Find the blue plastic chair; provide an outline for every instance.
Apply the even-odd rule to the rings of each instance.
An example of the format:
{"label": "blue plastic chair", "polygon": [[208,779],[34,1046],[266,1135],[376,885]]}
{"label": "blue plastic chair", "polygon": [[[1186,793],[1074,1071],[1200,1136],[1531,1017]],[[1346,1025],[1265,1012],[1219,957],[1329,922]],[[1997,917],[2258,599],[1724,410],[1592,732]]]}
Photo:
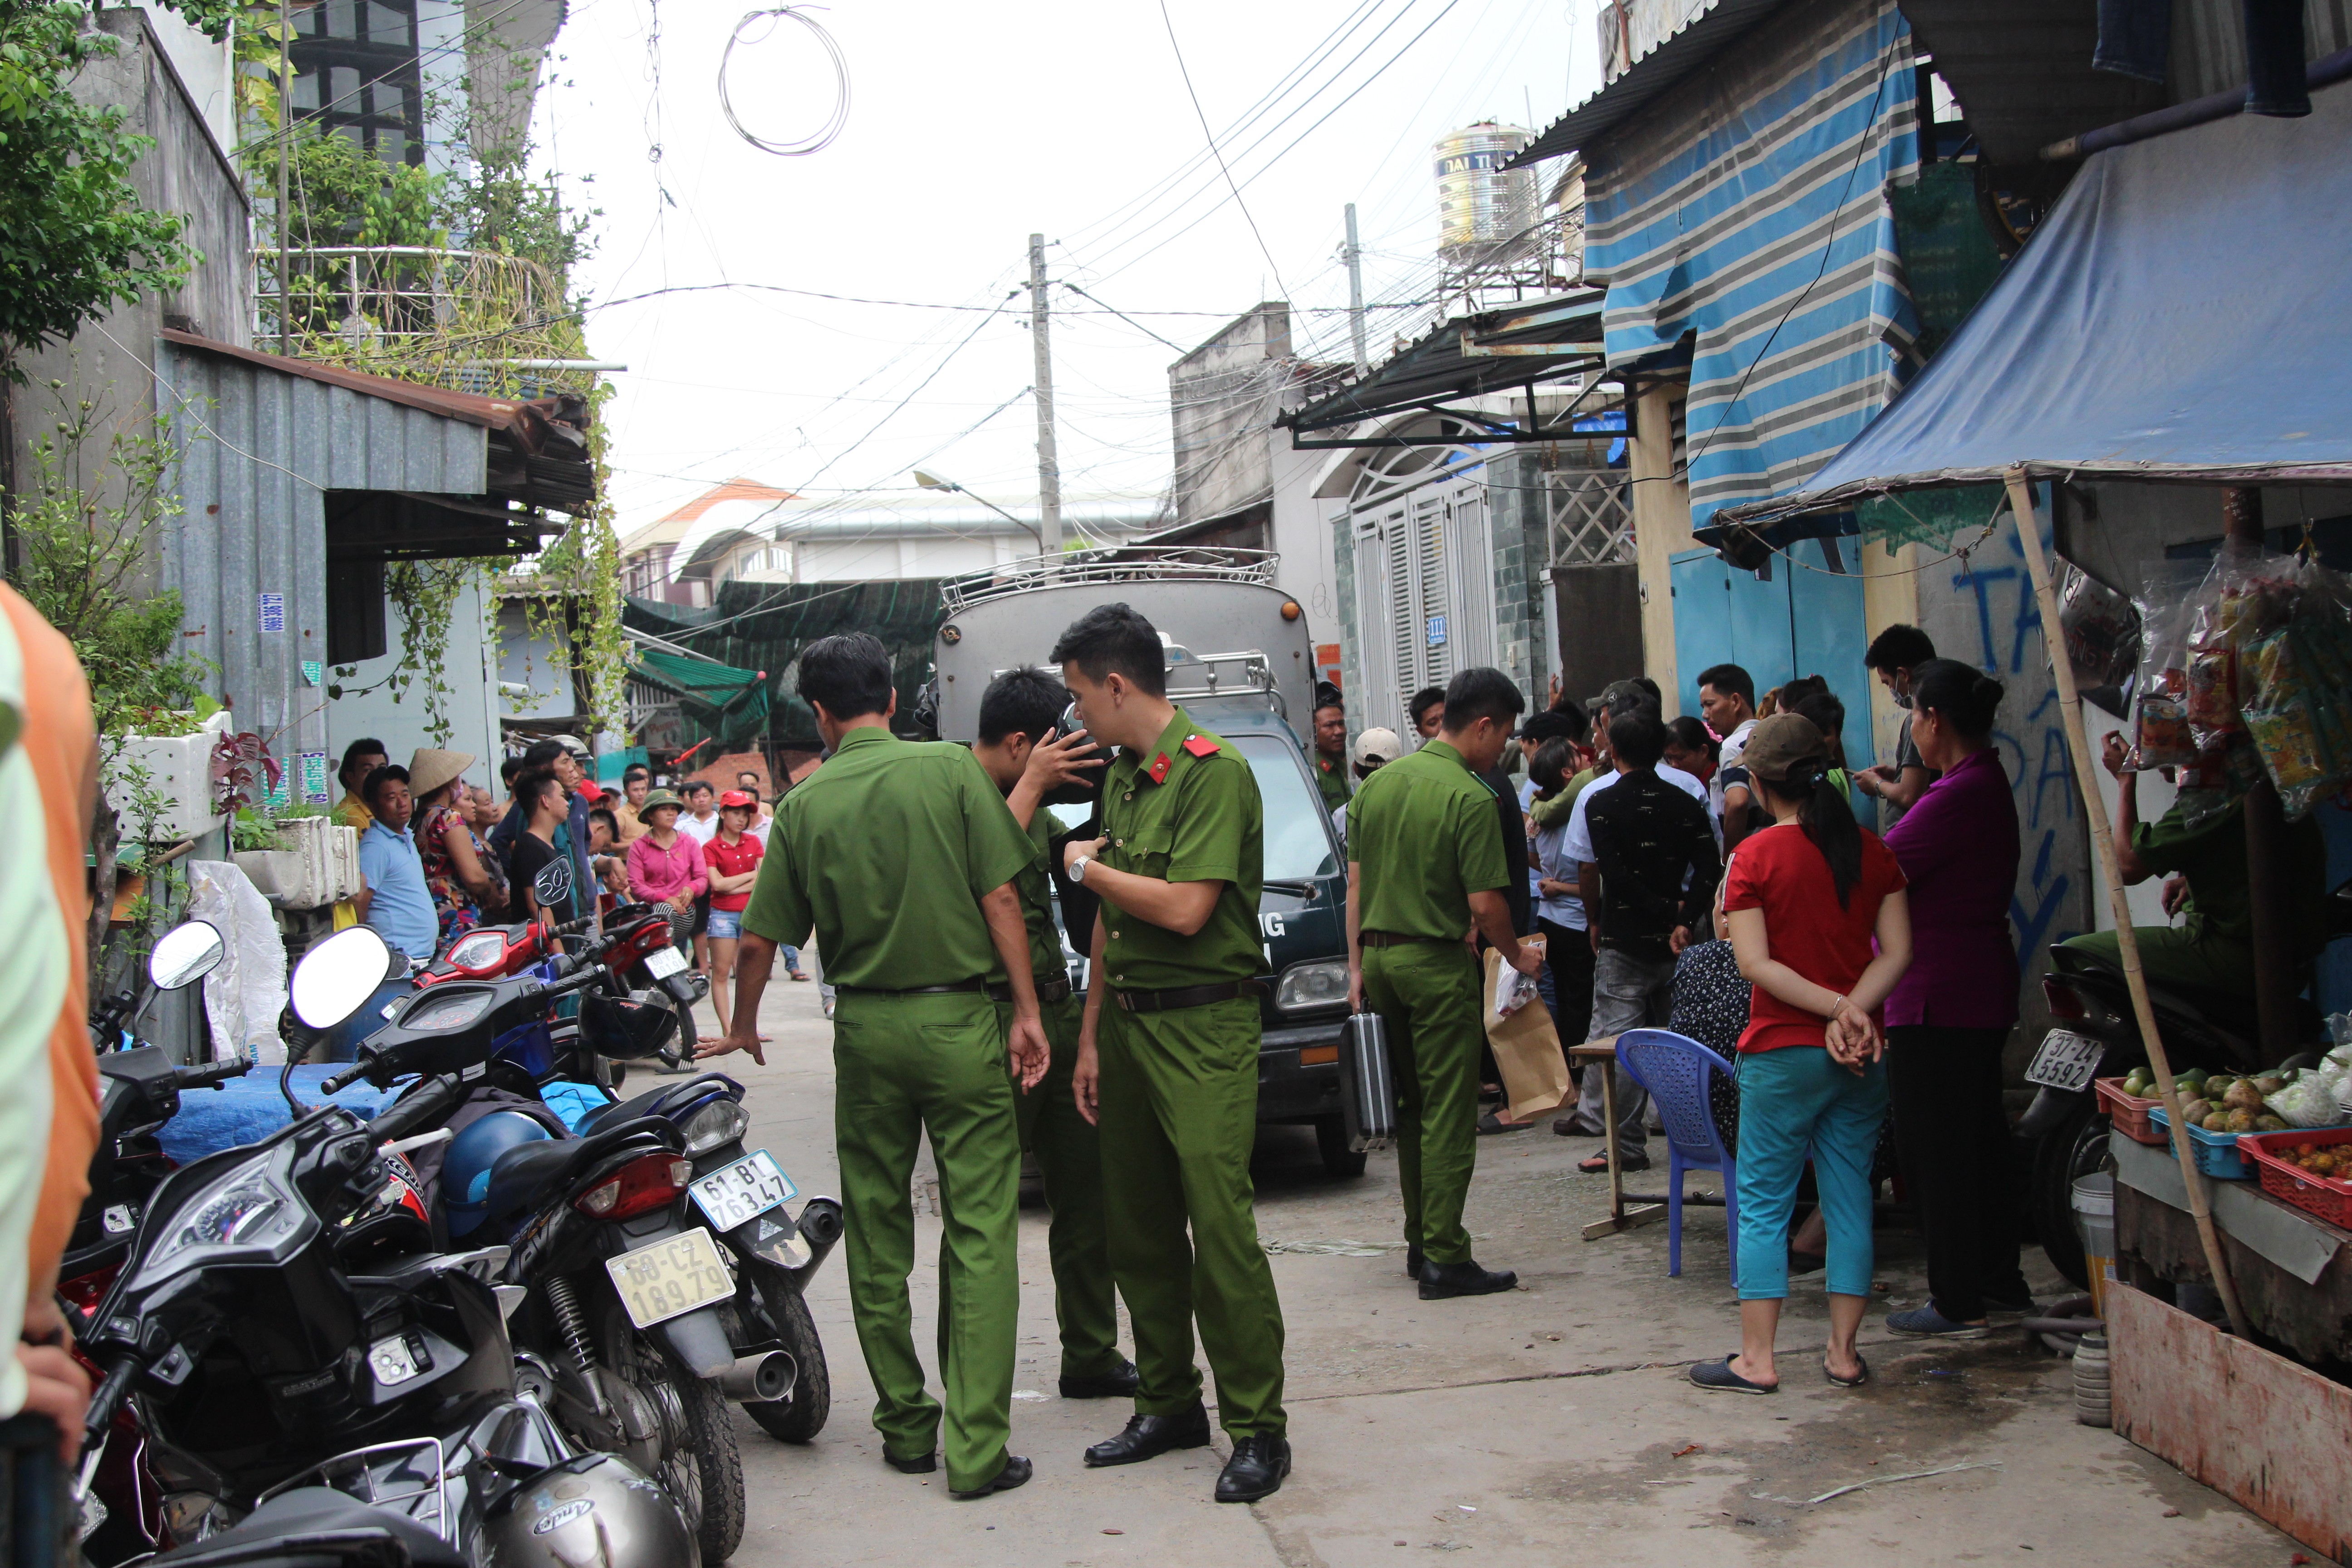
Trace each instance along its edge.
{"label": "blue plastic chair", "polygon": [[1620,1035],[1616,1051],[1618,1062],[1658,1105],[1669,1148],[1669,1276],[1679,1277],[1684,1200],[1684,1172],[1693,1169],[1719,1171],[1723,1177],[1732,1286],[1738,1286],[1738,1217],[1735,1156],[1722,1144],[1710,1108],[1710,1077],[1736,1077],[1730,1063],[1699,1042],[1667,1029],[1640,1028]]}

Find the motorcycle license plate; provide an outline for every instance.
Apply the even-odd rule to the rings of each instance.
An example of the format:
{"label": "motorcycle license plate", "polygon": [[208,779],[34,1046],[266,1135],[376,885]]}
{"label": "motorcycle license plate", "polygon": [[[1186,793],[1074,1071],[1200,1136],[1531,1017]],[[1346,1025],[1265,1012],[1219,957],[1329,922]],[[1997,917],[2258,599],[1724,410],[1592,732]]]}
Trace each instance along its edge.
{"label": "motorcycle license plate", "polygon": [[2045,1038],[2024,1076],[2028,1082],[2067,1091],[2078,1091],[2089,1085],[2105,1048],[2099,1041],[2063,1030],[2053,1030]]}
{"label": "motorcycle license plate", "polygon": [[698,1227],[607,1260],[606,1268],[634,1324],[642,1330],[731,1297],[734,1287],[709,1233]]}
{"label": "motorcycle license plate", "polygon": [[691,1183],[689,1188],[698,1206],[719,1232],[731,1232],[760,1214],[781,1205],[797,1194],[797,1187],[765,1151],[759,1151]]}
{"label": "motorcycle license plate", "polygon": [[646,956],[644,963],[649,974],[657,981],[686,971],[688,966],[688,959],[679,949],[673,946],[655,949]]}

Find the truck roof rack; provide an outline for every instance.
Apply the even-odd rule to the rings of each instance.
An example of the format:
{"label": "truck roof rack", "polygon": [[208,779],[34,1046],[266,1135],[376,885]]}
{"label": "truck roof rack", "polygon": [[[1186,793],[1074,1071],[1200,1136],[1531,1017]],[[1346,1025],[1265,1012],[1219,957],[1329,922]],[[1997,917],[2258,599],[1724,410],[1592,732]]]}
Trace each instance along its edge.
{"label": "truck roof rack", "polygon": [[1261,550],[1190,545],[1127,545],[1016,560],[941,581],[942,606],[951,615],[985,601],[1045,588],[1136,582],[1221,581],[1274,587],[1277,553]]}

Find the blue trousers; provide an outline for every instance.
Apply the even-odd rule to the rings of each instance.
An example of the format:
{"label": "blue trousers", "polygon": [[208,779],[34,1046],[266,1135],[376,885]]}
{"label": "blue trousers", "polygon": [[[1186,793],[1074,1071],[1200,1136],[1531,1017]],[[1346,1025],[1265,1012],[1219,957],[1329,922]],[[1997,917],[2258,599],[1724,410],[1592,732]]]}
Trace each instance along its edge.
{"label": "blue trousers", "polygon": [[1740,1234],[1738,1294],[1742,1300],[1780,1300],[1788,1297],[1787,1235],[1798,1185],[1810,1152],[1827,1230],[1827,1290],[1838,1294],[1869,1296],[1874,1265],[1871,1171],[1879,1133],[1889,1103],[1885,1065],[1873,1063],[1860,1077],[1832,1060],[1825,1047],[1792,1047],[1746,1055],[1740,1064],[1738,1176]]}

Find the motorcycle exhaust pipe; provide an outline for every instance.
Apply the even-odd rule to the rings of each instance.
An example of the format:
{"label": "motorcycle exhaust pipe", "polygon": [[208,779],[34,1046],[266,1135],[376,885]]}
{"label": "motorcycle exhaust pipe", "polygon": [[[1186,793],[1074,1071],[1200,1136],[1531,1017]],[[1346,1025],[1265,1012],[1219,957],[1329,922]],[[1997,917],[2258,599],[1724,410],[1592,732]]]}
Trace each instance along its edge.
{"label": "motorcycle exhaust pipe", "polygon": [[773,1402],[790,1397],[797,1383],[797,1364],[788,1352],[779,1351],[740,1357],[714,1379],[730,1402],[746,1403]]}
{"label": "motorcycle exhaust pipe", "polygon": [[809,1247],[809,1256],[806,1261],[790,1271],[798,1284],[804,1286],[838,1242],[844,1231],[845,1220],[841,1205],[831,1197],[819,1196],[809,1199],[797,1220],[798,1236]]}

